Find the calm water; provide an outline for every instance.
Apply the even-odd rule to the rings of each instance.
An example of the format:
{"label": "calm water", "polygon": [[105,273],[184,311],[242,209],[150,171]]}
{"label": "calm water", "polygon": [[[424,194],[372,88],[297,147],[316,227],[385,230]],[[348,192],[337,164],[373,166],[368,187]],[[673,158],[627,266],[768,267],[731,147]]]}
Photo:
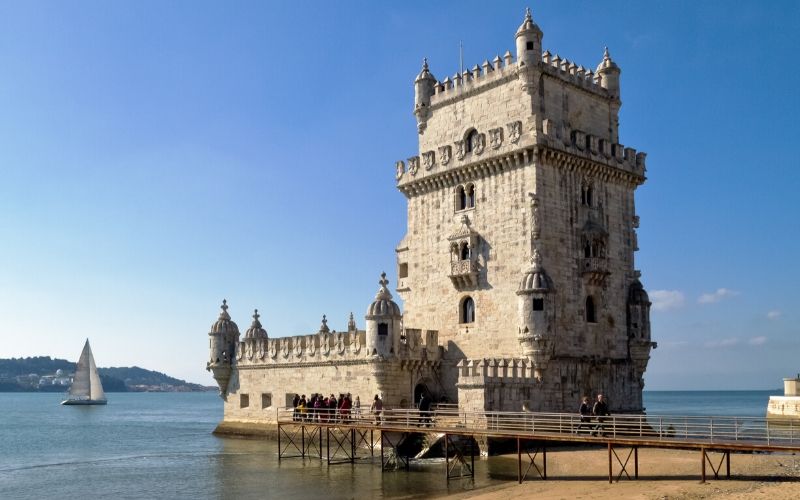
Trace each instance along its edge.
{"label": "calm water", "polygon": [[[476,460],[476,479],[445,482],[443,464],[433,461],[416,467],[413,473],[397,472],[381,474],[380,466],[365,463],[329,466],[318,460],[291,459],[278,462],[276,444],[269,441],[218,438],[210,434],[221,417],[222,404],[217,395],[210,393],[149,393],[109,394],[109,405],[99,407],[64,407],[59,405],[61,394],[0,394],[0,499],[80,498],[91,495],[96,498],[140,499],[159,498],[302,498],[306,499],[436,497],[468,489],[479,488],[516,478],[516,461],[498,459]],[[769,395],[781,393],[777,391],[690,392],[645,392],[645,404],[650,414],[679,414],[763,416]]]}

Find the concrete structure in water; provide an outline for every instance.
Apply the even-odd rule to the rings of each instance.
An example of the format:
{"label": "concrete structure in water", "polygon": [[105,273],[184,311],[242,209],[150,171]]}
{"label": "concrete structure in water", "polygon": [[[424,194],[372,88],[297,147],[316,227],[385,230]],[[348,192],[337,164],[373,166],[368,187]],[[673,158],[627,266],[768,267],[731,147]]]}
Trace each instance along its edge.
{"label": "concrete structure in water", "polygon": [[528,12],[515,34],[516,58],[509,52],[439,81],[425,62],[414,83],[419,152],[395,164],[396,187],[408,200],[408,227],[396,250],[398,266],[397,292],[405,304],[403,313],[394,301],[384,274],[365,318],[365,330],[358,329],[352,315],[347,332],[330,332],[324,317],[318,333],[269,339],[256,314],[242,339],[223,302],[221,315],[210,331],[210,369],[218,383],[224,402],[224,421],[218,430],[256,428],[275,421],[275,407],[290,405],[293,395],[347,391],[360,396],[364,407],[379,393],[388,407],[412,407],[423,392],[470,410],[576,411],[582,395],[605,394],[614,412],[642,412],[643,377],[652,347],[649,316],[650,302],[634,266],[639,220],[634,207],[634,190],[645,181],[645,154],[624,146],[619,141],[620,69],[606,49],[595,72],[541,48],[543,35]]}
{"label": "concrete structure in water", "polygon": [[794,378],[784,378],[784,396],[770,396],[767,408],[767,418],[783,418],[800,419],[800,373]]}

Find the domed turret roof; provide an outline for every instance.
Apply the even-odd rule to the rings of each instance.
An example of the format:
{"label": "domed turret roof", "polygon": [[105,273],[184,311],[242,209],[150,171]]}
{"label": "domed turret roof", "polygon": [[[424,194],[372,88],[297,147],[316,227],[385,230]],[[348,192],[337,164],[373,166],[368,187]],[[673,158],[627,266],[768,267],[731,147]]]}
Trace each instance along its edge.
{"label": "domed turret roof", "polygon": [[222,310],[216,322],[212,325],[210,334],[223,334],[232,333],[239,336],[238,326],[232,321],[230,316],[227,311],[228,308],[226,300],[223,300],[221,307]]}
{"label": "domed turret roof", "polygon": [[533,32],[537,32],[541,34],[541,30],[536,23],[533,22],[531,13],[530,8],[526,8],[526,14],[524,19],[522,23],[518,29],[516,33],[517,37],[526,33]]}
{"label": "domed turret roof", "polygon": [[517,294],[532,293],[547,293],[553,289],[552,281],[541,265],[541,256],[535,248],[531,262],[531,267],[523,276],[518,289]]}
{"label": "domed turret roof", "polygon": [[650,305],[649,297],[643,286],[640,281],[637,279],[630,284],[629,290],[628,303],[636,305]]}
{"label": "domed turret roof", "polygon": [[415,79],[415,83],[423,82],[421,81],[425,80],[429,80],[433,83],[436,83],[438,81],[436,79],[429,70],[427,58],[423,58],[423,65],[421,71]]}
{"label": "domed turret roof", "polygon": [[254,309],[253,321],[248,329],[245,334],[244,339],[267,339],[268,335],[266,331],[262,326],[259,320],[260,316],[257,309]]}
{"label": "domed turret roof", "polygon": [[399,307],[392,299],[392,296],[387,287],[388,283],[385,272],[381,274],[380,287],[373,302],[369,307],[366,315],[368,319],[375,316],[392,317],[398,317],[401,315]]}
{"label": "domed turret roof", "polygon": [[603,59],[596,69],[596,73],[611,71],[620,71],[618,65],[611,59],[607,46],[604,50],[604,55]]}

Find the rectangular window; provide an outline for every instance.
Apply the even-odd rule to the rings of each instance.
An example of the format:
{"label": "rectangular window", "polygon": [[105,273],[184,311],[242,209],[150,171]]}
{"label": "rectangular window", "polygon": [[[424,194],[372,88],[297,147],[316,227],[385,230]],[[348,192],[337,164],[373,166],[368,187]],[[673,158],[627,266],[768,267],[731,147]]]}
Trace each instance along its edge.
{"label": "rectangular window", "polygon": [[378,326],[378,335],[380,336],[384,336],[388,335],[388,325],[385,323],[379,323]]}
{"label": "rectangular window", "polygon": [[408,277],[408,263],[400,263],[399,266],[398,277],[400,278],[404,278]]}
{"label": "rectangular window", "polygon": [[542,298],[534,298],[533,301],[533,310],[536,311],[543,311],[544,309],[544,299]]}
{"label": "rectangular window", "polygon": [[245,408],[249,407],[249,395],[247,394],[241,394],[240,397],[240,408]]}
{"label": "rectangular window", "polygon": [[261,398],[261,405],[262,409],[268,408],[272,406],[272,398],[271,393],[262,393]]}
{"label": "rectangular window", "polygon": [[526,49],[529,50],[533,50],[533,43],[532,41],[528,41],[527,43],[526,41]]}

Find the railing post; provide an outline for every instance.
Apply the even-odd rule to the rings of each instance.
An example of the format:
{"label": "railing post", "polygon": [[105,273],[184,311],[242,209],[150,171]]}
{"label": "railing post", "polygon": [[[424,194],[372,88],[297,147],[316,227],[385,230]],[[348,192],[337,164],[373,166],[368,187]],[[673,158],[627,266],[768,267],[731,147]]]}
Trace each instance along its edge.
{"label": "railing post", "polygon": [[738,433],[739,427],[738,418],[734,418],[734,435],[735,441],[738,441],[739,440]]}
{"label": "railing post", "polygon": [[663,439],[663,417],[659,417],[659,439]]}
{"label": "railing post", "polygon": [[710,420],[710,440],[713,441],[714,439],[714,421],[712,417]]}

